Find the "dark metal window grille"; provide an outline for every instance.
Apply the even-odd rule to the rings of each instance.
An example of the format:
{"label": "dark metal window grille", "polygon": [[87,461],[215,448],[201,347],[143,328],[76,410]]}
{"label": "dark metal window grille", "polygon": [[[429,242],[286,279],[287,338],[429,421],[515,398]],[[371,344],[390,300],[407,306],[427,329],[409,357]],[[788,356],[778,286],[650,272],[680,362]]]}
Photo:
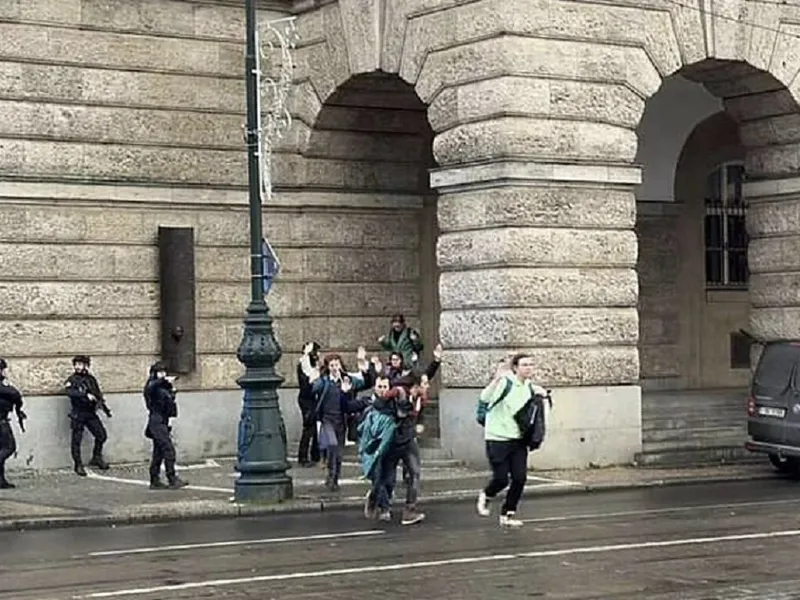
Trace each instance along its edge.
{"label": "dark metal window grille", "polygon": [[718,168],[708,176],[705,197],[705,263],[706,283],[708,288],[739,289],[746,289],[749,277],[747,258],[748,237],[746,229],[746,202],[742,195],[742,185],[744,178],[744,166],[739,163],[727,163]]}

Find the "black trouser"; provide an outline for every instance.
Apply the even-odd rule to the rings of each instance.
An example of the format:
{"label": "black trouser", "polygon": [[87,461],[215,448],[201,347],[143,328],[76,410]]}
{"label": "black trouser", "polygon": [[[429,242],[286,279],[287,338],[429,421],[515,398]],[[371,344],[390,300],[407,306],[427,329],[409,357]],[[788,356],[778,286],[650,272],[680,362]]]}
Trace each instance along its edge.
{"label": "black trouser", "polygon": [[[315,421],[310,414],[303,412],[303,427],[299,444],[298,453],[298,462],[301,464],[306,464],[309,462],[315,463],[319,462],[320,458],[317,430],[317,426]],[[310,462],[309,459],[309,447],[310,449]]]}
{"label": "black trouser", "polygon": [[523,492],[527,477],[527,468],[528,450],[525,444],[520,440],[510,441],[486,441],[486,454],[492,470],[492,479],[484,490],[487,498],[493,498],[509,485],[509,475],[511,483],[501,510],[502,515],[516,512],[518,504]]}
{"label": "black trouser", "polygon": [[150,476],[151,482],[158,480],[160,477],[161,466],[163,462],[167,477],[170,482],[174,481],[176,476],[175,472],[176,454],[174,445],[171,439],[171,429],[168,425],[168,420],[160,415],[151,414],[148,420],[146,435],[152,440],[153,446],[150,468]]}
{"label": "black trouser", "polygon": [[88,429],[94,438],[93,459],[102,459],[102,450],[103,446],[107,440],[107,432],[100,418],[95,413],[73,413],[70,418],[72,431],[71,440],[71,454],[75,465],[82,465],[81,446],[84,429]]}
{"label": "black trouser", "polygon": [[5,482],[5,463],[7,459],[14,455],[16,451],[16,442],[11,425],[8,420],[0,419],[0,482]]}
{"label": "black trouser", "polygon": [[393,448],[389,453],[383,466],[384,474],[384,483],[387,489],[390,500],[396,485],[396,473],[398,464],[402,462],[405,476],[407,475],[406,486],[406,508],[415,508],[420,488],[421,472],[421,464],[420,453],[416,438],[399,448]]}

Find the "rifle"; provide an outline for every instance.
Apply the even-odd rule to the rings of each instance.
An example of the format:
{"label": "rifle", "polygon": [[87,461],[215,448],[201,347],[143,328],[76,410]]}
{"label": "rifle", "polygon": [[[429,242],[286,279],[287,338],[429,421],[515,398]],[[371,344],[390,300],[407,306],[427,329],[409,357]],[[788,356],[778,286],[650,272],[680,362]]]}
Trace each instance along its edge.
{"label": "rifle", "polygon": [[104,398],[97,398],[96,401],[97,405],[104,413],[109,419],[113,416],[111,411],[107,405]]}
{"label": "rifle", "polygon": [[18,422],[21,432],[25,432],[26,431],[24,423],[27,418],[28,418],[25,412],[21,409],[17,409],[16,412]]}

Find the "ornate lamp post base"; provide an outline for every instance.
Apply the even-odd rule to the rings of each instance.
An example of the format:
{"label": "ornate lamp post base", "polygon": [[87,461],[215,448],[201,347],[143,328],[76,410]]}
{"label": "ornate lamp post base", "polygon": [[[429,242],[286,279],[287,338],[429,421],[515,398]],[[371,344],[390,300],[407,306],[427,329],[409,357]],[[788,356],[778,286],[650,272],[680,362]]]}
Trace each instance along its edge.
{"label": "ornate lamp post base", "polygon": [[281,356],[282,351],[274,335],[272,318],[265,302],[261,300],[249,303],[244,323],[243,337],[237,353],[238,360],[245,365],[245,374],[236,381],[245,392],[238,433],[238,452],[236,468],[240,475],[235,484],[235,501],[240,502],[280,502],[293,498],[292,478],[286,473],[291,467],[286,456],[287,442],[285,426],[280,410],[277,389],[284,380],[274,369]]}

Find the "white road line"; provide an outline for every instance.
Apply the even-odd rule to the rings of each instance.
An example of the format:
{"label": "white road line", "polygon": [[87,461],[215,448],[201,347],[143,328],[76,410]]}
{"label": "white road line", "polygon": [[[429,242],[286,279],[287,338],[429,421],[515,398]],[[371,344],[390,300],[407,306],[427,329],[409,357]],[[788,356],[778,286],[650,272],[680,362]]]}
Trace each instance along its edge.
{"label": "white road line", "polygon": [[800,529],[775,531],[712,537],[703,537],[598,546],[588,546],[508,554],[497,554],[448,559],[379,565],[364,565],[359,567],[302,572],[302,571],[250,577],[201,581],[170,585],[124,589],[73,596],[72,600],[90,600],[152,594],[161,594],[195,589],[227,587],[245,584],[344,576],[371,573],[388,572],[514,560],[575,555],[610,553],[623,551],[697,545],[704,545],[740,541],[795,537],[800,536]]}
{"label": "white road line", "polygon": [[82,556],[89,557],[101,557],[169,552],[199,549],[257,545],[279,544],[297,542],[329,540],[383,535],[386,531],[378,530],[364,530],[351,532],[272,538],[201,543],[159,546],[91,552]]}
{"label": "white road line", "polygon": [[702,510],[717,510],[776,505],[787,505],[800,503],[800,499],[789,499],[785,500],[765,501],[755,501],[735,503],[700,505],[693,506],[653,509],[632,510],[628,511],[589,513],[527,519],[522,519],[526,523],[539,523],[562,522],[577,520],[587,520],[622,517],[668,514],[690,512]]}
{"label": "white road line", "polygon": [[220,468],[221,466],[216,460],[210,459],[206,459],[203,463],[199,463],[186,465],[176,465],[175,467],[177,471],[185,471],[205,469],[214,468]]}
{"label": "white road line", "polygon": [[[120,483],[143,486],[149,487],[149,482],[143,480],[123,478],[103,475],[88,471],[88,477],[99,480]],[[232,488],[227,488],[193,485],[189,485],[182,489],[199,491],[203,491],[230,494],[234,491]]]}

